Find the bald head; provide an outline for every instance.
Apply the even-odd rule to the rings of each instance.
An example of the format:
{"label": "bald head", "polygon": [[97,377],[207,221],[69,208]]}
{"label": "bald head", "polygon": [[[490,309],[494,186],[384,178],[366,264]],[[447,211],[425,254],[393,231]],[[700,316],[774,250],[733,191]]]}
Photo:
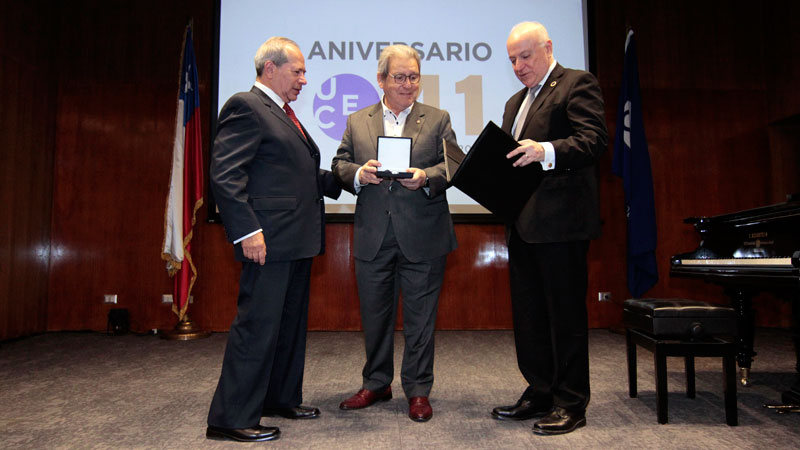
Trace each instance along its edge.
{"label": "bald head", "polygon": [[552,43],[546,29],[542,24],[535,22],[522,22],[511,29],[507,42],[508,56],[516,76],[526,87],[532,87],[542,82],[553,61]]}
{"label": "bald head", "polygon": [[541,23],[535,22],[523,22],[514,26],[509,33],[509,39],[513,38],[517,39],[524,38],[531,38],[538,42],[543,42],[549,40],[549,36],[547,30]]}

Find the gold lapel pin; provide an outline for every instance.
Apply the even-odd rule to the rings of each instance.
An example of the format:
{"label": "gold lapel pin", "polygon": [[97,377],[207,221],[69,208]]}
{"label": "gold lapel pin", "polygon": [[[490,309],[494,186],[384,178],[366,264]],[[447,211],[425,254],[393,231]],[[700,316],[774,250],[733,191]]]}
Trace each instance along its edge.
{"label": "gold lapel pin", "polygon": [[555,87],[557,83],[557,81],[553,81],[550,83],[550,87]]}
{"label": "gold lapel pin", "polygon": [[421,122],[420,118],[419,120],[418,118],[416,121],[416,124],[420,124]]}

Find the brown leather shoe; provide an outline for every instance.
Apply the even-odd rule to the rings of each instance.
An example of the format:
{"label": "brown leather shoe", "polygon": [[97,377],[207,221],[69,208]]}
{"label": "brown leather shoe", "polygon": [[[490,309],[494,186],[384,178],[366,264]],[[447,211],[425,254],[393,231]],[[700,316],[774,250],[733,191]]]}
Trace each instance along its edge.
{"label": "brown leather shoe", "polygon": [[423,422],[430,420],[433,413],[432,408],[428,400],[428,397],[413,397],[409,399],[409,416],[412,421]]}
{"label": "brown leather shoe", "polygon": [[345,410],[359,409],[368,407],[378,401],[387,401],[392,398],[391,385],[384,390],[376,392],[365,389],[361,389],[354,395],[342,402],[339,406],[340,409]]}

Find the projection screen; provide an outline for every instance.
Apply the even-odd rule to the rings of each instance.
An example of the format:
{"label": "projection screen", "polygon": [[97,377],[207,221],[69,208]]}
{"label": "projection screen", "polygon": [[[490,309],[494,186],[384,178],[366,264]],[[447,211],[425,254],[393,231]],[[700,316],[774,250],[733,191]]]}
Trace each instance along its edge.
{"label": "projection screen", "polygon": [[[377,62],[381,49],[395,43],[406,43],[420,52],[422,80],[419,101],[448,111],[460,146],[466,153],[488,120],[500,124],[505,101],[523,86],[514,75],[507,57],[505,43],[512,26],[522,21],[531,20],[543,23],[549,31],[557,61],[567,67],[584,69],[588,66],[586,38],[585,0],[503,0],[492,2],[473,0],[437,0],[425,2],[379,2],[354,0],[322,1],[221,0],[219,15],[219,51],[216,107],[220,108],[233,93],[250,90],[255,79],[253,57],[258,47],[270,36],[284,36],[296,41],[305,56],[308,82],[292,107],[321,150],[321,167],[328,169],[338,147],[349,114],[379,101],[383,95],[376,81]],[[488,212],[455,188],[449,188],[447,194],[452,214],[479,214]],[[352,214],[356,199],[345,191],[337,201],[326,199],[328,214]]]}

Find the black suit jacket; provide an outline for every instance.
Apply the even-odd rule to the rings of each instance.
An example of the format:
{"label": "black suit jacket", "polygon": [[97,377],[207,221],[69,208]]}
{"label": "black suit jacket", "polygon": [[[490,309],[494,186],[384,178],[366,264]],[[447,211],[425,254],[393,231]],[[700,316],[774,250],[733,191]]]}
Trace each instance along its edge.
{"label": "black suit jacket", "polygon": [[[591,73],[578,70],[566,69],[557,63],[530,108],[519,139],[531,139],[538,142],[551,142],[554,146],[556,159],[555,170],[545,171],[542,182],[523,208],[514,225],[521,238],[528,243],[562,242],[596,238],[600,232],[600,223],[595,166],[599,158],[606,149],[608,140],[602,96],[597,80]],[[502,129],[510,133],[514,120],[527,91],[526,87],[510,98],[505,106]]]}
{"label": "black suit jacket", "polygon": [[[282,108],[254,86],[249,92],[237,93],[228,100],[220,112],[217,133],[212,154],[210,172],[211,185],[229,241],[233,241],[262,228],[267,249],[266,261],[284,261],[312,257],[324,251],[324,195],[337,199],[341,191],[336,185],[330,172],[319,168],[320,162],[319,150],[307,131],[305,139]],[[237,260],[245,261],[240,245],[235,245]]]}

